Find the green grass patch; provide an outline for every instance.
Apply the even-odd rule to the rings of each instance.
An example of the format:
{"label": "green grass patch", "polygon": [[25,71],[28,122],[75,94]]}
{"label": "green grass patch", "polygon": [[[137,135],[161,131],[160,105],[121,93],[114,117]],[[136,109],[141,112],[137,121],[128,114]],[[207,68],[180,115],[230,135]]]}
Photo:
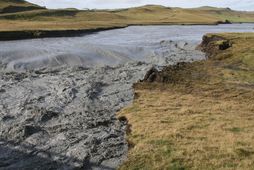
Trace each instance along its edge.
{"label": "green grass patch", "polygon": [[242,129],[238,127],[234,127],[229,129],[228,130],[234,133],[239,133],[243,130]]}

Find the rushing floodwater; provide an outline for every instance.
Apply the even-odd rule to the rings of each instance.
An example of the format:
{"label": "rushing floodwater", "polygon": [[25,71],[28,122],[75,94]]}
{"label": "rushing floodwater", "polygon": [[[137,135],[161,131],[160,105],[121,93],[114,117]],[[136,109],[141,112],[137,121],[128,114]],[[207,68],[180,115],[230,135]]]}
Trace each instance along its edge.
{"label": "rushing floodwater", "polygon": [[224,32],[253,32],[254,24],[233,24],[231,25],[205,26],[134,26],[122,29],[120,29],[105,31],[81,37],[65,38],[48,38],[16,41],[0,42],[0,66],[9,69],[30,69],[44,67],[51,67],[61,65],[74,65],[93,66],[114,65],[129,62],[135,60],[159,64],[164,64],[163,59],[166,53],[170,53],[168,45],[167,47],[161,42],[176,41],[188,42],[190,44],[196,45],[200,42],[203,35],[207,33]]}

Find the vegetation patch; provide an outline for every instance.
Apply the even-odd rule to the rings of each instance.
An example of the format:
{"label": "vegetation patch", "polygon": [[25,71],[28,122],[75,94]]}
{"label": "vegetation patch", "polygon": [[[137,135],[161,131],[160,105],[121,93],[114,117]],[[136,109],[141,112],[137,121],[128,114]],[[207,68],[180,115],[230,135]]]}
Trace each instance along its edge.
{"label": "vegetation patch", "polygon": [[[254,145],[253,141],[254,119],[254,72],[253,68],[254,54],[253,48],[254,42],[254,33],[226,33],[222,34],[209,34],[205,36],[203,42],[199,48],[207,52],[208,58],[206,61],[202,61],[191,63],[181,63],[175,66],[169,66],[161,71],[150,72],[156,76],[151,79],[147,75],[144,81],[134,85],[136,96],[133,106],[126,108],[119,112],[119,116],[125,116],[130,124],[131,132],[128,136],[128,140],[132,142],[134,147],[129,150],[128,158],[120,169],[228,169],[238,169],[249,170],[254,169]],[[225,42],[232,45],[224,50],[218,47]],[[132,107],[140,109],[135,111]]]}
{"label": "vegetation patch", "polygon": [[228,129],[228,130],[234,133],[238,133],[242,131],[242,129],[237,127],[235,127]]}

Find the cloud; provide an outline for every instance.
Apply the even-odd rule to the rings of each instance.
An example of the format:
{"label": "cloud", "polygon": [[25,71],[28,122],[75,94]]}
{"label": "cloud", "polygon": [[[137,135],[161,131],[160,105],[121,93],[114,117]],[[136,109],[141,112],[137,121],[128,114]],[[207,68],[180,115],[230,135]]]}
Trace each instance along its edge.
{"label": "cloud", "polygon": [[27,1],[51,8],[70,8],[70,7],[82,9],[85,8],[97,8],[102,9],[106,8],[108,9],[119,8],[123,8],[143,5],[148,4],[157,4],[166,6],[183,7],[193,7],[206,6],[225,7],[229,7],[236,10],[247,10],[254,11],[254,1],[252,0],[212,0],[214,1],[208,0],[29,0]]}

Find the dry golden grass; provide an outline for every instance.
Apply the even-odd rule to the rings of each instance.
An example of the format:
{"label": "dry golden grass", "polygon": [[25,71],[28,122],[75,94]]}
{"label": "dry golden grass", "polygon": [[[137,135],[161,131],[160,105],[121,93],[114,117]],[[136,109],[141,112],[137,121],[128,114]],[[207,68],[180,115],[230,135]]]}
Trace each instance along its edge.
{"label": "dry golden grass", "polygon": [[[254,169],[254,90],[254,71],[253,67],[254,55],[253,47],[254,43],[254,33],[247,34],[220,34],[219,36],[225,37],[233,43],[233,47],[219,53],[206,61],[197,62],[184,66],[177,71],[173,72],[166,70],[164,74],[172,77],[168,83],[139,83],[135,85],[136,98],[132,106],[124,109],[117,115],[124,116],[128,119],[131,131],[128,135],[128,139],[131,147],[129,152],[128,159],[120,169],[201,169],[235,169],[250,170]],[[247,56],[248,62],[245,62]]]}
{"label": "dry golden grass", "polygon": [[24,11],[43,9],[43,8],[37,5],[27,2],[23,0],[0,0],[0,14],[4,13],[13,12]]}
{"label": "dry golden grass", "polygon": [[208,10],[204,10],[203,8],[191,9],[173,8],[169,8],[161,6],[151,5],[146,6],[119,10],[85,10],[81,11],[73,9],[57,10],[48,10],[46,9],[34,10],[23,12],[0,14],[0,31],[7,31],[11,30],[15,31],[26,30],[55,30],[78,29],[86,29],[102,27],[115,27],[132,25],[171,24],[215,24],[219,21],[223,21],[228,20],[232,22],[254,22],[254,13],[246,12],[239,12],[226,9],[212,8]]}

